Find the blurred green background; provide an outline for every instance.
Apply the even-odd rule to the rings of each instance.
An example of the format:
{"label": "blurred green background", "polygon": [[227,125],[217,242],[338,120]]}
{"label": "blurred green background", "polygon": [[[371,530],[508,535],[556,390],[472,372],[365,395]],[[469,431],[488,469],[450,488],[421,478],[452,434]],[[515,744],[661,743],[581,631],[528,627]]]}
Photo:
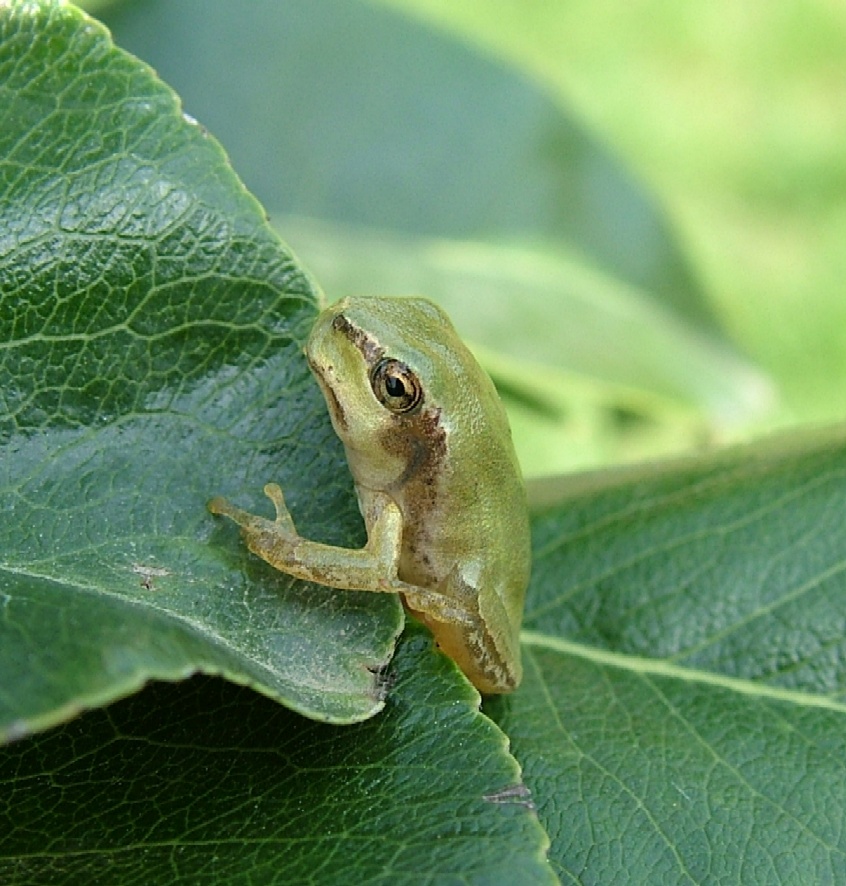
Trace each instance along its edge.
{"label": "blurred green background", "polygon": [[183,98],[184,108],[224,143],[236,170],[268,210],[273,224],[317,278],[330,300],[351,293],[426,294],[444,304],[495,378],[511,414],[518,450],[527,474],[536,475],[692,451],[758,435],[781,426],[840,420],[846,401],[846,301],[843,297],[846,220],[846,5],[828,0],[714,0],[710,3],[513,0],[205,0],[139,0],[86,5],[112,28],[117,43],[148,61]]}

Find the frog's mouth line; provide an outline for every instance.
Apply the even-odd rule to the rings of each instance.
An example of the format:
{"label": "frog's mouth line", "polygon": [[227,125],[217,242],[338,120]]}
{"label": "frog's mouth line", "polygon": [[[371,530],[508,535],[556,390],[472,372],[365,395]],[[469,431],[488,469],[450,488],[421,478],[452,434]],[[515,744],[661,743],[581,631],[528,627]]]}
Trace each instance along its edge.
{"label": "frog's mouth line", "polygon": [[320,388],[326,401],[333,422],[339,429],[348,430],[348,424],[344,410],[332,387],[327,381],[323,369],[310,358],[307,356],[308,365]]}

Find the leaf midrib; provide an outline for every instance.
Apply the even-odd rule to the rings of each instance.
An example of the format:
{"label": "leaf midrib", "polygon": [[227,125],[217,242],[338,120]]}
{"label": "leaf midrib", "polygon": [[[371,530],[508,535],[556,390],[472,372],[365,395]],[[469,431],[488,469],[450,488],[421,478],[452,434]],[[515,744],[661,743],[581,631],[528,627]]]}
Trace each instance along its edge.
{"label": "leaf midrib", "polygon": [[826,696],[775,687],[745,679],[679,666],[663,660],[618,653],[564,640],[556,637],[524,629],[520,635],[522,645],[529,648],[543,649],[568,655],[598,664],[646,676],[666,677],[692,683],[720,688],[739,694],[765,700],[779,701],[808,708],[819,708],[846,713],[846,704],[834,700]]}

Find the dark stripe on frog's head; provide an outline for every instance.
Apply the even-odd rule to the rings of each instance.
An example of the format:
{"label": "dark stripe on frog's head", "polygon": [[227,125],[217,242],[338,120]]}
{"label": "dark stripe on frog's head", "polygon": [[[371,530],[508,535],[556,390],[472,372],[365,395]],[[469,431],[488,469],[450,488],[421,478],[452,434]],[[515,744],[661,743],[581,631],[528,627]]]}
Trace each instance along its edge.
{"label": "dark stripe on frog's head", "polygon": [[384,349],[369,335],[349,321],[341,312],[334,317],[332,324],[333,330],[342,333],[359,351],[369,368],[373,366],[384,356]]}

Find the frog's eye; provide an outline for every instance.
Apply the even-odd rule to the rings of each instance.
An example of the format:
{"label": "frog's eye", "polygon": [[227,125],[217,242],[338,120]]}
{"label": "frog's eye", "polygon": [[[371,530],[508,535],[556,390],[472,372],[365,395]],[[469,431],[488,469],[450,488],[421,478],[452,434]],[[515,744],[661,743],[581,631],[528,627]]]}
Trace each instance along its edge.
{"label": "frog's eye", "polygon": [[423,389],[417,376],[405,363],[391,358],[387,358],[380,361],[371,372],[371,386],[376,397],[380,403],[393,413],[402,414],[409,413],[419,406],[423,398]]}

